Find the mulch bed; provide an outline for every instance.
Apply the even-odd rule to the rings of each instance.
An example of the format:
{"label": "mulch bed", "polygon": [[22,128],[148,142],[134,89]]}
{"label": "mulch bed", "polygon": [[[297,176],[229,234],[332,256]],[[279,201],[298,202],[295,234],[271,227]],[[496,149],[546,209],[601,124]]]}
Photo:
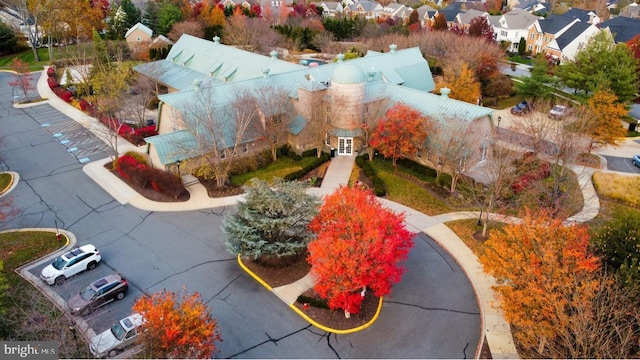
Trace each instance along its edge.
{"label": "mulch bed", "polygon": [[[373,295],[373,292],[369,290],[365,296],[360,313],[351,315],[349,319],[345,318],[343,310],[332,310],[309,306],[305,309],[304,304],[296,302],[295,306],[317,323],[324,326],[332,329],[341,330],[352,329],[368,323],[374,316],[377,310],[379,303],[379,298]],[[311,267],[306,260],[306,256],[303,256],[289,266],[283,267],[269,267],[259,264],[254,261],[247,259],[243,259],[243,264],[273,288],[292,283],[303,277],[309,272]],[[312,289],[302,294],[309,297],[319,298]]]}
{"label": "mulch bed", "polygon": [[189,200],[190,196],[189,192],[185,190],[177,199],[173,197],[156,191],[152,188],[147,188],[138,186],[130,182],[126,179],[120,175],[120,174],[117,170],[113,169],[111,162],[107,162],[104,167],[121,180],[141,195],[150,200],[158,202],[184,202]]}

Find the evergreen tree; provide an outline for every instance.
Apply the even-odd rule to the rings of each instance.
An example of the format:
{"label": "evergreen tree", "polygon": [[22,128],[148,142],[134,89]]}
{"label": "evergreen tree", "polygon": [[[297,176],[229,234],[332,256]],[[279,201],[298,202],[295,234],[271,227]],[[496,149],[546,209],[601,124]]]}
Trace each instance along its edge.
{"label": "evergreen tree", "polygon": [[158,27],[159,7],[158,3],[154,1],[148,1],[145,6],[145,10],[143,18],[142,23],[147,26],[155,32],[153,33],[158,33]]}
{"label": "evergreen tree", "polygon": [[521,37],[518,47],[518,54],[520,55],[524,55],[526,51],[526,39],[523,37]]}
{"label": "evergreen tree", "polygon": [[601,32],[589,40],[586,46],[576,54],[575,60],[560,67],[558,75],[565,85],[589,95],[596,91],[599,86],[609,87],[617,97],[620,103],[627,103],[633,99],[637,90],[636,59],[626,44],[614,44],[610,35],[605,32]]}
{"label": "evergreen tree", "polygon": [[538,54],[534,60],[530,76],[521,78],[522,82],[516,84],[517,92],[525,98],[533,100],[534,103],[536,99],[546,98],[550,95],[551,91],[545,84],[551,80],[547,73],[548,71],[548,63],[544,55]]}
{"label": "evergreen tree", "polygon": [[182,21],[183,19],[182,13],[179,7],[174,3],[168,0],[165,0],[160,3],[158,13],[158,22],[157,31],[159,34],[166,35],[169,33],[174,23]]}
{"label": "evergreen tree", "polygon": [[142,20],[141,11],[133,4],[131,0],[122,0],[121,5],[122,10],[126,13],[125,20],[125,25],[127,29],[129,29]]}
{"label": "evergreen tree", "polygon": [[18,38],[13,30],[7,25],[0,21],[0,56],[6,55],[14,53],[18,50]]}
{"label": "evergreen tree", "polygon": [[275,179],[272,185],[265,181],[253,178],[251,185],[245,188],[246,192],[245,201],[239,202],[236,213],[226,218],[222,226],[225,234],[225,243],[229,251],[233,254],[238,254],[243,257],[249,257],[255,260],[288,257],[304,254],[312,235],[307,226],[317,213],[320,201],[315,197],[306,193],[306,186],[300,182],[287,182],[281,179]]}

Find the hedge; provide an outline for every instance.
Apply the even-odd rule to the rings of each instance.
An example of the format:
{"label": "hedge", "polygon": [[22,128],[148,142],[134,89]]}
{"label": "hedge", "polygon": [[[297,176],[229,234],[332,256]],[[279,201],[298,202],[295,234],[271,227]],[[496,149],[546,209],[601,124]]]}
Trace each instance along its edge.
{"label": "hedge", "polygon": [[386,195],[386,187],[383,181],[377,175],[376,171],[368,160],[368,155],[366,154],[356,158],[356,163],[362,170],[365,176],[367,176],[372,183],[374,188],[373,189],[375,196],[381,197]]}
{"label": "hedge", "polygon": [[320,158],[316,158],[310,163],[306,166],[299,170],[289,174],[284,177],[284,180],[291,181],[300,179],[308,173],[322,164],[330,160],[330,155],[327,153],[323,153]]}
{"label": "hedge", "polygon": [[146,165],[144,156],[133,152],[129,152],[116,160],[115,166],[119,174],[133,184],[145,188],[150,187],[159,192],[172,197],[177,198],[186,190],[180,178],[175,175],[169,173]]}

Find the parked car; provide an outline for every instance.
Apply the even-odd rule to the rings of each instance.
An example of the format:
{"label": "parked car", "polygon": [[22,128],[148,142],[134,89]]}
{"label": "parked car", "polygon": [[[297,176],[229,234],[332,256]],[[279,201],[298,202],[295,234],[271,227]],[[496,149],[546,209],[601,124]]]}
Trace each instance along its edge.
{"label": "parked car", "polygon": [[101,260],[101,256],[99,251],[94,246],[89,244],[74,249],[54,259],[53,263],[47,266],[41,271],[40,278],[44,281],[51,285],[55,284],[60,285],[68,278],[82,271],[94,269]]}
{"label": "parked car", "polygon": [[140,313],[135,313],[117,322],[109,329],[93,337],[90,342],[89,347],[91,353],[96,357],[105,357],[103,356],[113,357],[120,353],[127,347],[133,344],[138,334],[138,327],[145,321]]}
{"label": "parked car", "polygon": [[633,165],[640,167],[640,155],[634,155],[634,158],[633,156],[632,161]]}
{"label": "parked car", "polygon": [[126,279],[117,274],[106,276],[95,281],[67,301],[67,305],[72,314],[88,315],[92,311],[97,308],[105,305],[115,300],[120,300],[124,298],[128,288],[128,283]]}
{"label": "parked car", "polygon": [[531,107],[527,101],[523,101],[511,108],[511,114],[518,115],[523,115],[532,111]]}
{"label": "parked car", "polygon": [[568,114],[569,110],[567,106],[561,105],[555,105],[550,111],[548,115],[550,117],[549,118],[553,119],[560,120]]}

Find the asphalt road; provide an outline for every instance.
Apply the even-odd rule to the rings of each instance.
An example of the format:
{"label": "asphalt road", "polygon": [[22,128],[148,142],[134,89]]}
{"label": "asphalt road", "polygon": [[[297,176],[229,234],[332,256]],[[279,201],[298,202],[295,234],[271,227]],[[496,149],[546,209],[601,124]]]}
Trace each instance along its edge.
{"label": "asphalt road", "polygon": [[[0,145],[1,170],[17,171],[22,178],[10,195],[21,214],[0,224],[0,230],[29,227],[54,227],[56,223],[77,235],[79,245],[92,243],[102,252],[103,260],[96,269],[81,274],[54,288],[59,295],[66,299],[94,280],[109,273],[118,272],[130,281],[130,289],[125,299],[107,305],[84,318],[98,334],[114,322],[130,314],[132,304],[137,297],[164,289],[180,292],[184,286],[190,292],[198,291],[218,321],[223,338],[215,357],[257,358],[471,358],[481,337],[479,308],[471,285],[456,261],[424,234],[418,234],[406,265],[407,273],[386,300],[380,318],[372,327],[351,335],[331,335],[309,325],[277,298],[244,273],[224,247],[220,227],[222,220],[233,208],[209,209],[191,212],[159,213],[144,211],[117,202],[82,172],[83,163],[99,158],[106,150],[95,137],[46,104],[20,109],[13,109],[11,87],[0,87],[0,127],[3,141]],[[0,84],[10,81],[8,74],[0,73]],[[29,270],[34,274],[39,275],[40,267]]]}

